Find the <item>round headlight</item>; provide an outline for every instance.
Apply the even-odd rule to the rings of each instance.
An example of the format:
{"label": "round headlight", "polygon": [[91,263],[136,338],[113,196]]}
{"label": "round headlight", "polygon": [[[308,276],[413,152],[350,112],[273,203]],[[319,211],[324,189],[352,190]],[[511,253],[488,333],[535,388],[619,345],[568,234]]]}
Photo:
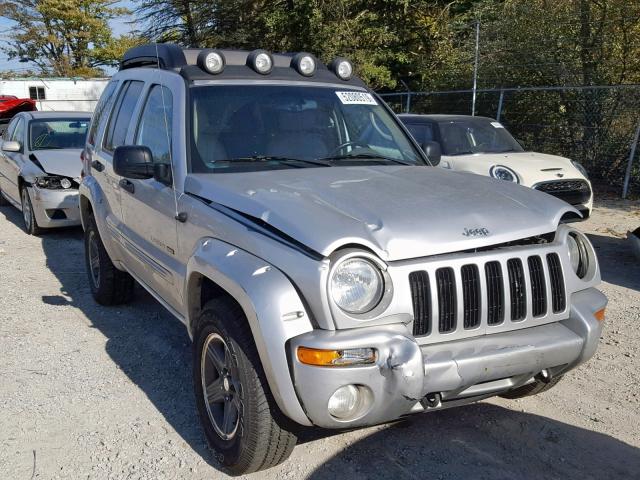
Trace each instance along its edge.
{"label": "round headlight", "polygon": [[217,74],[221,73],[224,69],[225,65],[225,58],[222,52],[215,50],[211,50],[207,49],[200,52],[197,58],[197,62],[198,66],[209,73],[213,74]]}
{"label": "round headlight", "polygon": [[588,250],[585,239],[582,235],[575,232],[570,232],[567,239],[569,250],[569,256],[572,268],[577,276],[582,279],[586,276],[589,265],[589,259]]}
{"label": "round headlight", "polygon": [[292,66],[302,75],[307,76],[311,76],[315,73],[316,67],[316,61],[314,57],[310,54],[306,53],[300,53],[293,57],[292,62]]}
{"label": "round headlight", "polygon": [[353,67],[350,61],[346,59],[342,58],[337,58],[333,60],[329,68],[341,79],[347,81],[352,77],[353,73]]}
{"label": "round headlight", "polygon": [[519,183],[519,179],[516,173],[511,169],[507,167],[500,165],[495,165],[490,168],[489,173],[491,177],[498,179],[515,183]]}
{"label": "round headlight", "polygon": [[272,56],[268,52],[264,50],[255,50],[248,55],[247,61],[250,67],[257,72],[264,75],[270,73],[273,68],[273,64],[274,64]]}
{"label": "round headlight", "polygon": [[378,305],[384,293],[384,280],[380,270],[374,263],[362,258],[349,258],[341,263],[334,271],[330,280],[330,292],[334,302],[345,312],[353,314],[360,314],[368,312]]}
{"label": "round headlight", "polygon": [[60,181],[60,184],[62,188],[67,189],[71,188],[72,184],[70,180],[66,178],[62,178]]}

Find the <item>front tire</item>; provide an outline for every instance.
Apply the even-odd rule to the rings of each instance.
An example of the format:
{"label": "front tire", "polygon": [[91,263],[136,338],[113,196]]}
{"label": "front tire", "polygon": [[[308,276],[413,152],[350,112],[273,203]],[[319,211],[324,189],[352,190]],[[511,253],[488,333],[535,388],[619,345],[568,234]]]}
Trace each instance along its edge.
{"label": "front tire", "polygon": [[197,408],[208,442],[227,471],[233,475],[247,474],[275,466],[288,458],[298,440],[287,426],[288,422],[278,408],[270,392],[248,324],[241,309],[233,303],[217,299],[207,303],[202,312],[193,344],[193,374]]}
{"label": "front tire", "polygon": [[117,269],[113,264],[101,240],[94,217],[90,215],[84,235],[85,251],[85,263],[92,295],[97,302],[102,305],[113,305],[127,303],[132,299],[135,285],[134,279],[127,273]]}
{"label": "front tire", "polygon": [[42,229],[38,226],[36,218],[34,212],[33,207],[27,187],[25,186],[20,190],[21,204],[26,233],[36,236],[42,234]]}

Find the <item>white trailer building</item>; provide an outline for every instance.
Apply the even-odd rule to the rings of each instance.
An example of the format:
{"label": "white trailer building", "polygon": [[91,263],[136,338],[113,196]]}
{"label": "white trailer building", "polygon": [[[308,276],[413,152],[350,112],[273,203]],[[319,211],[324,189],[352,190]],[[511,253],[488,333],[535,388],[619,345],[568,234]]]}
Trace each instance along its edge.
{"label": "white trailer building", "polygon": [[37,109],[41,111],[93,111],[98,100],[109,79],[103,78],[82,79],[78,78],[49,78],[27,77],[28,78],[6,79],[0,80],[0,95],[13,95],[20,98],[31,98],[36,100]]}

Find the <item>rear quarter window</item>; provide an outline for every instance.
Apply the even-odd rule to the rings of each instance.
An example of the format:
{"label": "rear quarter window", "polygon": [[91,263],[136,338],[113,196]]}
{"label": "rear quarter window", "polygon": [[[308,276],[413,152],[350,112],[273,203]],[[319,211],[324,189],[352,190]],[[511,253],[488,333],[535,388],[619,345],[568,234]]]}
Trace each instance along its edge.
{"label": "rear quarter window", "polygon": [[108,83],[99,100],[95,108],[93,116],[87,136],[87,143],[95,147],[97,133],[99,129],[98,128],[105,113],[109,111],[113,103],[113,94],[115,91],[118,83],[116,80]]}

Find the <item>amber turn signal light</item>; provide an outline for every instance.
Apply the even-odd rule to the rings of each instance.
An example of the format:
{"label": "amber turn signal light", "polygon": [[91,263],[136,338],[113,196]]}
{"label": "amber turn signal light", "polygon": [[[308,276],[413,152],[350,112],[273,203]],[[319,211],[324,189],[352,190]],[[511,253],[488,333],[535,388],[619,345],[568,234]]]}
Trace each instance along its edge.
{"label": "amber turn signal light", "polygon": [[594,315],[594,316],[598,321],[603,322],[605,319],[605,308],[602,308],[602,309],[595,312]]}
{"label": "amber turn signal light", "polygon": [[327,366],[331,367],[361,365],[374,363],[376,359],[376,351],[372,348],[360,348],[337,350],[316,349],[300,346],[297,350],[297,357],[300,362],[304,364],[316,366]]}

